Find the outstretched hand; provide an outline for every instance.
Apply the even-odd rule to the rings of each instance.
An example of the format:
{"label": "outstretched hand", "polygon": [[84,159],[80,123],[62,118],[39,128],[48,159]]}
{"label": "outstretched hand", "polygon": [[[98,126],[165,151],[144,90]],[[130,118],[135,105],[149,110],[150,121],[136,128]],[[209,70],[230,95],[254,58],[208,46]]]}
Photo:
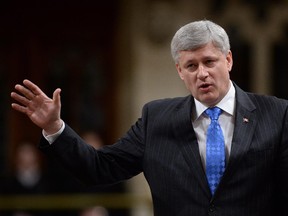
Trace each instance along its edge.
{"label": "outstretched hand", "polygon": [[61,127],[63,123],[60,117],[61,107],[60,92],[62,91],[59,88],[54,91],[52,99],[47,96],[37,85],[28,80],[24,80],[23,85],[17,84],[14,88],[20,93],[12,92],[11,97],[18,103],[12,103],[12,108],[18,111],[27,115],[33,123],[44,130],[48,135],[56,133]]}

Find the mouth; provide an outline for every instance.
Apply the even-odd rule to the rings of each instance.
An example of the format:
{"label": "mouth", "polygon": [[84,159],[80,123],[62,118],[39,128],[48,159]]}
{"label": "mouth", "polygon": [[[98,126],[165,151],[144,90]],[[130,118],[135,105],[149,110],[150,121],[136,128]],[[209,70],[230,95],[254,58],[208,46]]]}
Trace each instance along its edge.
{"label": "mouth", "polygon": [[203,90],[207,90],[211,85],[212,84],[204,83],[200,85],[199,88],[199,89]]}

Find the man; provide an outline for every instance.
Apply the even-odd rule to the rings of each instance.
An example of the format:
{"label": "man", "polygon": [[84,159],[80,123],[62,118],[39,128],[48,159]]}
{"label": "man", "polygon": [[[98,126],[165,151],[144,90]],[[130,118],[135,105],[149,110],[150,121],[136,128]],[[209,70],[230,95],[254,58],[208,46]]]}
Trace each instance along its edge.
{"label": "man", "polygon": [[[246,93],[231,81],[229,75],[233,62],[228,36],[222,27],[208,20],[203,20],[187,24],[178,30],[172,40],[171,49],[178,73],[190,92],[191,96],[153,101],[144,106],[142,116],[121,139],[114,144],[97,151],[90,147],[67,125],[60,119],[60,89],[56,89],[51,100],[37,86],[28,80],[24,80],[23,85],[15,85],[16,90],[20,93],[12,92],[11,96],[18,102],[11,105],[14,109],[25,114],[37,125],[43,129],[43,138],[40,143],[40,148],[49,156],[57,159],[79,178],[88,184],[109,184],[124,180],[143,172],[151,189],[155,215],[168,216],[203,216],[207,215],[234,216],[263,216],[288,215],[284,208],[288,200],[288,102],[279,98]],[[217,110],[217,117],[210,117],[210,113]]]}

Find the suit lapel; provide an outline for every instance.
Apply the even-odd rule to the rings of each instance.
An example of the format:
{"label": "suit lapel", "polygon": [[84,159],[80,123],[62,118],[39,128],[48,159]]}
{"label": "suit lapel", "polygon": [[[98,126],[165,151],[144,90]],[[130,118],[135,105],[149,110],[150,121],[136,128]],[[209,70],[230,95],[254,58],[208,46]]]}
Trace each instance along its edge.
{"label": "suit lapel", "polygon": [[253,103],[245,92],[235,85],[236,91],[236,106],[235,121],[235,125],[234,132],[232,140],[231,151],[229,161],[224,175],[222,180],[232,174],[236,167],[239,163],[244,155],[246,154],[249,149],[253,136],[257,122],[255,111],[256,108]]}
{"label": "suit lapel", "polygon": [[195,133],[192,124],[192,117],[191,115],[192,111],[191,109],[194,105],[194,101],[192,97],[188,97],[186,101],[180,106],[179,106],[175,116],[173,116],[175,124],[174,123],[175,130],[174,130],[177,135],[179,141],[177,143],[187,163],[190,168],[192,173],[199,182],[208,197],[211,196],[210,193],[207,182],[206,177],[201,160],[196,134]]}

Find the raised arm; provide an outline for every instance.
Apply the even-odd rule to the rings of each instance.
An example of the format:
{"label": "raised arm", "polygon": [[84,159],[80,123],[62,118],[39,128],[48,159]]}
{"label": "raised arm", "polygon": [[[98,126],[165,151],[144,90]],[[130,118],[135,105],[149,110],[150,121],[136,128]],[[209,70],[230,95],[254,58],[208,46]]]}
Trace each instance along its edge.
{"label": "raised arm", "polygon": [[26,114],[34,124],[43,129],[47,135],[56,133],[61,127],[63,123],[60,117],[61,109],[61,104],[60,95],[61,89],[56,89],[53,94],[53,99],[49,98],[37,85],[28,80],[24,80],[22,85],[19,84],[15,85],[15,89],[18,92],[12,92],[11,96],[16,102],[11,105],[13,109],[22,113]]}

